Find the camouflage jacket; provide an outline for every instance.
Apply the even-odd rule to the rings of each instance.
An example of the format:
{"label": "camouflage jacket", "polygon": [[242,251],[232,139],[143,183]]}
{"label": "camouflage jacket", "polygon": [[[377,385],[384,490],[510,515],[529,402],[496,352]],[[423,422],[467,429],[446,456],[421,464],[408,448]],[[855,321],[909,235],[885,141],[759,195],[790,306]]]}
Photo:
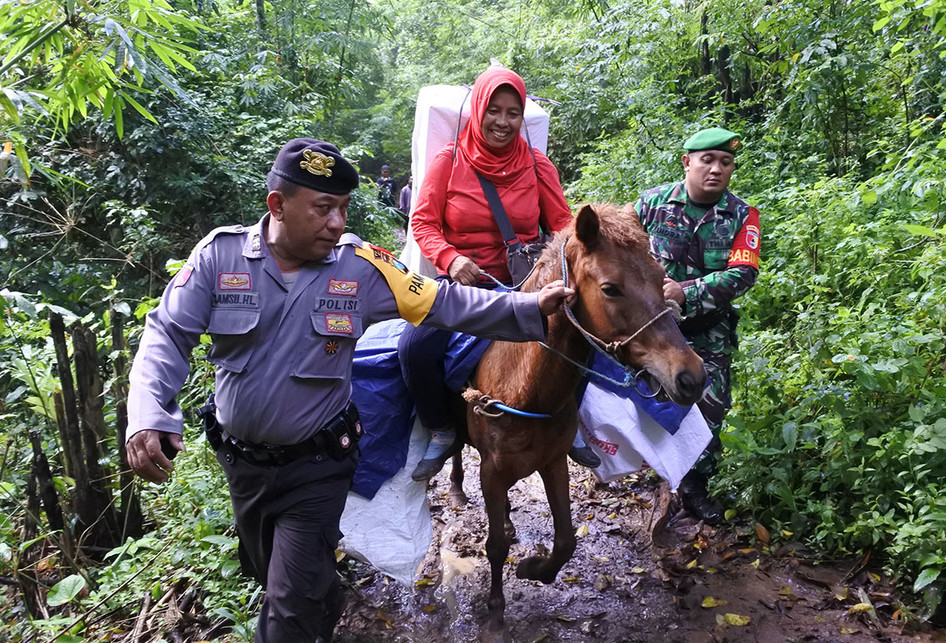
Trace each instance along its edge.
{"label": "camouflage jacket", "polygon": [[636,205],[637,212],[650,240],[651,253],[665,269],[669,277],[681,284],[685,297],[681,329],[699,353],[729,353],[736,344],[735,331],[739,316],[732,308],[732,301],[750,288],[757,279],[761,244],[758,211],[727,190],[716,205],[705,212],[688,201],[684,182],[652,188],[641,196]]}

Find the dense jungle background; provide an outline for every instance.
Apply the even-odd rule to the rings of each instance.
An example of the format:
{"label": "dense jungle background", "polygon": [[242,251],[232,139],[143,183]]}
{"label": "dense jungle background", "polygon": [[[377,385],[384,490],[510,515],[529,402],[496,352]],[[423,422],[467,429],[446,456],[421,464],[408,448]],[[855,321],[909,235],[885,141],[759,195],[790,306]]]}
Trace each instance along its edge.
{"label": "dense jungle background", "polygon": [[[763,525],[773,542],[798,541],[829,559],[855,556],[896,579],[901,593],[896,618],[922,626],[944,622],[946,577],[946,0],[386,0],[1,0],[0,10],[0,420],[0,640],[103,640],[128,633],[144,601],[156,604],[198,586],[206,620],[235,641],[250,640],[260,592],[239,574],[225,484],[194,417],[188,418],[187,451],[164,487],[134,482],[120,470],[126,372],[147,312],[195,242],[217,225],[255,222],[264,211],[264,176],[279,146],[291,137],[310,136],[336,142],[366,177],[351,207],[348,227],[373,243],[396,248],[397,215],[378,205],[373,180],[386,162],[401,186],[408,174],[415,99],[423,85],[470,83],[494,59],[519,72],[551,113],[550,156],[560,170],[570,203],[634,200],[647,187],[681,178],[681,141],[701,127],[720,125],[741,133],[744,143],[731,189],[762,210],[763,256],[760,280],[743,300],[735,401],[723,439],[726,452],[716,484],[731,521]],[[198,354],[181,405],[196,410],[212,385],[211,370]]]}

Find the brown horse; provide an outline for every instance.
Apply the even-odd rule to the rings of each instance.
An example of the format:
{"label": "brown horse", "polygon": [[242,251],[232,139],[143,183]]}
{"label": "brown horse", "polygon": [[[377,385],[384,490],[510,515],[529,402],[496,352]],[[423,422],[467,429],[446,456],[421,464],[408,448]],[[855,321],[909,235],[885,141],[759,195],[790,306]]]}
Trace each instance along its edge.
{"label": "brown horse", "polygon": [[[649,254],[647,237],[630,205],[620,212],[613,206],[583,206],[573,225],[554,236],[522,290],[533,291],[552,280],[563,278],[577,291],[572,320],[564,311],[550,317],[547,344],[493,342],[481,360],[471,384],[477,398],[480,393],[515,409],[549,415],[540,419],[493,412],[496,408],[470,402],[467,411],[468,440],[481,454],[480,479],[489,525],[486,553],[490,563],[489,634],[503,633],[505,601],[501,573],[511,544],[508,491],[519,480],[537,471],[543,479],[554,523],[554,544],[550,556],[532,556],[519,562],[517,577],[551,583],[575,550],[576,539],[571,519],[566,457],[578,426],[576,391],[583,373],[577,364],[587,363],[595,344],[663,390],[668,397],[685,406],[695,403],[702,395],[705,378],[701,360],[689,347],[669,314],[662,290],[664,271]],[[462,502],[462,466],[455,456],[451,497]]]}

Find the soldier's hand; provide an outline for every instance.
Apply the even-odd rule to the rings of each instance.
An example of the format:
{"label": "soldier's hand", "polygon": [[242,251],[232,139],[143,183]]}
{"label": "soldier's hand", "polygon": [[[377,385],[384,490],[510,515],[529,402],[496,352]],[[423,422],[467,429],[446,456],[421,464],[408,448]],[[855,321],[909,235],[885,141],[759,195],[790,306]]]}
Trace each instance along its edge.
{"label": "soldier's hand", "polygon": [[668,277],[665,277],[663,283],[663,291],[665,300],[670,301],[674,301],[682,306],[685,302],[685,296],[682,288],[679,283]]}
{"label": "soldier's hand", "polygon": [[[174,466],[170,459],[178,452],[185,450],[182,436],[176,433],[153,430],[144,430],[133,435],[126,444],[126,454],[129,465],[140,476],[148,481],[160,483],[167,481],[169,472],[173,471]],[[167,454],[162,447],[163,440]]]}
{"label": "soldier's hand", "polygon": [[543,315],[548,316],[554,314],[564,307],[564,303],[572,304],[575,299],[575,291],[571,288],[565,286],[563,280],[556,280],[548,284],[541,289],[538,294],[538,304]]}
{"label": "soldier's hand", "polygon": [[480,269],[474,261],[465,256],[459,255],[453,260],[448,268],[448,275],[456,282],[468,286],[476,285],[479,279]]}

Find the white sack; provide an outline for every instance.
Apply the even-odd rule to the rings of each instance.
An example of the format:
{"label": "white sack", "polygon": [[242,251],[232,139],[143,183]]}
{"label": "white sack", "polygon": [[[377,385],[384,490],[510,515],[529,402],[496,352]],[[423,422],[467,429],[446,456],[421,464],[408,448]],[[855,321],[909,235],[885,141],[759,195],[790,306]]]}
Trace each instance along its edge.
{"label": "white sack", "polygon": [[713,437],[711,432],[697,407],[693,406],[685,417],[676,433],[672,435],[631,401],[589,383],[579,410],[579,428],[586,442],[601,459],[603,463],[593,471],[603,482],[609,482],[639,470],[644,461],[670,485],[671,490],[676,490],[683,477],[693,466]]}
{"label": "white sack", "polygon": [[[421,191],[426,170],[437,153],[448,143],[452,143],[470,117],[469,89],[463,86],[443,85],[424,86],[419,92],[415,113],[415,121],[412,139],[412,170],[413,180],[411,212]],[[524,110],[524,124],[520,134],[536,148],[545,153],[548,147],[549,116],[537,103],[527,98]],[[435,267],[421,253],[413,236],[412,227],[409,223],[406,243],[399,259],[413,271],[431,277],[437,274]]]}
{"label": "white sack", "polygon": [[349,493],[339,526],[344,535],[338,548],[349,555],[366,562],[403,585],[412,588],[416,573],[428,552],[432,538],[432,526],[427,500],[427,482],[414,482],[409,475],[424,454],[429,440],[429,432],[416,420],[411,434],[406,465],[393,477],[384,483],[371,501],[354,493]]}

